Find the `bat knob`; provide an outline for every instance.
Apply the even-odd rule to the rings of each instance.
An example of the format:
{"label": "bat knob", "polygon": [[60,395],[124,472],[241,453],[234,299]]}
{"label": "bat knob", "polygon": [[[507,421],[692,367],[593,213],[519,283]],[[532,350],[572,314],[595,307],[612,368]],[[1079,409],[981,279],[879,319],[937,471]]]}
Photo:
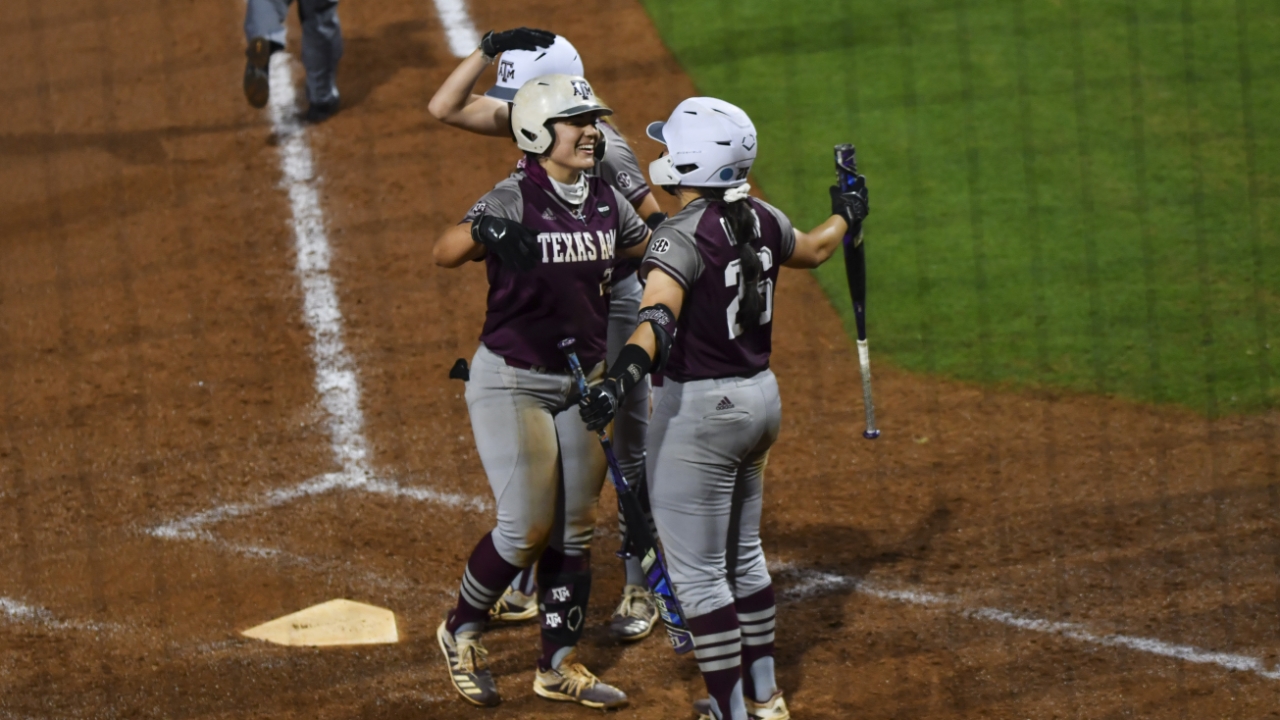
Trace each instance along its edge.
{"label": "bat knob", "polygon": [[863,437],[869,440],[874,440],[880,436],[880,429],[875,429],[873,430],[867,430],[863,432]]}
{"label": "bat knob", "polygon": [[575,346],[576,342],[575,338],[571,337],[568,337],[558,343],[558,348],[563,351],[567,351],[572,349]]}

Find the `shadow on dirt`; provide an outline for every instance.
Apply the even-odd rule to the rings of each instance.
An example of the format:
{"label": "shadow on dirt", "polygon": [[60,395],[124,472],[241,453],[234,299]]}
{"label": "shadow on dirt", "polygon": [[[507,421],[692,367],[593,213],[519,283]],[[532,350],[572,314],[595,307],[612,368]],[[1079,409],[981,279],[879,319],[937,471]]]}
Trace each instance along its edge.
{"label": "shadow on dirt", "polygon": [[859,580],[878,566],[894,564],[904,559],[920,557],[927,553],[933,539],[948,529],[951,519],[951,512],[944,504],[938,504],[901,538],[887,542],[877,542],[870,533],[856,527],[833,524],[808,525],[796,528],[766,526],[762,532],[771,561],[780,560],[798,568],[820,571]]}
{"label": "shadow on dirt", "polygon": [[84,149],[99,149],[130,165],[145,165],[160,164],[170,161],[170,154],[164,145],[168,141],[241,130],[249,126],[248,122],[247,123],[176,127],[103,133],[50,133],[40,132],[0,135],[0,158],[37,157]]}
{"label": "shadow on dirt", "polygon": [[[795,527],[768,525],[761,530],[772,565],[781,565],[772,571],[781,615],[791,617],[781,621],[777,631],[777,662],[779,678],[790,694],[799,691],[805,682],[798,669],[807,651],[822,641],[820,635],[841,628],[857,584],[878,567],[895,565],[905,560],[922,558],[929,553],[933,541],[950,527],[952,512],[941,501],[904,534],[897,538],[879,542],[867,531],[846,525],[824,524]],[[623,661],[624,647],[608,638],[604,622],[597,621],[588,627],[584,642],[591,646],[592,670],[604,676]],[[677,679],[680,683],[697,680],[699,672],[691,657],[689,662],[678,663]],[[644,642],[666,642],[665,637],[654,637]],[[827,578],[828,582],[813,582],[814,577]],[[663,633],[662,627],[654,629],[655,635]]]}
{"label": "shadow on dirt", "polygon": [[402,21],[385,26],[378,35],[371,37],[348,37],[344,39],[345,48],[338,79],[344,109],[350,109],[358,106],[402,69],[434,67],[437,63],[432,49],[443,45],[437,40],[433,45],[425,21]]}

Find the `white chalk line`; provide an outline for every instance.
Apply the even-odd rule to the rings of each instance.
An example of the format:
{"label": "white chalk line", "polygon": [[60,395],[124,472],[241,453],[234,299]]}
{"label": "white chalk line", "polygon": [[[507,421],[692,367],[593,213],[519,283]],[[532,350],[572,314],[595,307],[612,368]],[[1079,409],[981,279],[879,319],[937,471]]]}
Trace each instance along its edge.
{"label": "white chalk line", "polygon": [[470,55],[479,45],[480,37],[470,16],[466,0],[434,0],[437,12],[444,27],[447,41],[451,52],[455,57],[464,58]]}
{"label": "white chalk line", "polygon": [[305,126],[298,114],[289,54],[279,52],[272,55],[270,71],[270,111],[283,176],[282,185],[289,195],[295,241],[296,259],[295,270],[303,291],[303,316],[312,336],[311,354],[316,368],[315,387],[327,416],[331,447],[336,461],[351,482],[363,483],[368,475],[368,444],[363,434],[364,422],[359,384],[354,363],[345,347],[343,323],[335,284],[330,274],[332,251],[327,235],[317,187],[319,183]]}
{"label": "white chalk line", "polygon": [[1244,655],[1207,650],[1193,646],[1122,634],[1095,632],[1078,623],[1054,621],[1005,611],[995,608],[969,606],[958,596],[889,588],[870,581],[821,571],[800,569],[789,563],[771,564],[770,570],[782,576],[794,578],[796,582],[780,594],[784,600],[793,601],[839,591],[851,591],[877,598],[921,607],[951,611],[967,618],[1001,624],[1025,631],[1055,636],[1091,645],[1125,649],[1196,664],[1213,665],[1231,671],[1249,672],[1269,680],[1280,680],[1280,667],[1269,668],[1262,659]]}
{"label": "white chalk line", "polygon": [[[313,157],[305,126],[298,114],[290,57],[285,51],[272,54],[270,69],[270,115],[279,153],[283,187],[289,195],[296,256],[295,268],[303,294],[303,316],[312,336],[311,354],[317,370],[314,384],[327,417],[331,448],[340,471],[324,474],[289,488],[272,490],[254,502],[225,504],[147,529],[146,533],[162,539],[203,541],[247,557],[287,561],[317,568],[316,560],[273,548],[232,543],[213,536],[208,526],[342,488],[478,511],[489,510],[490,504],[481,498],[410,486],[374,476],[369,467],[369,445],[365,437],[360,388],[355,364],[345,346],[342,317],[334,280],[329,273],[333,253],[326,234]],[[464,0],[435,0],[452,54],[465,58],[478,45],[479,37]],[[60,621],[46,610],[0,596],[0,617],[13,622],[35,623],[56,629],[104,630],[115,627],[106,624]],[[367,579],[386,586],[390,581],[370,573]]]}
{"label": "white chalk line", "polygon": [[[276,137],[282,175],[282,185],[289,195],[296,254],[295,270],[303,293],[303,317],[312,335],[311,355],[316,368],[315,386],[325,413],[333,456],[342,470],[312,478],[293,487],[270,491],[254,502],[225,504],[150,528],[147,532],[159,538],[214,541],[207,526],[334,490],[354,490],[480,511],[488,510],[490,504],[481,498],[404,485],[374,476],[369,466],[369,445],[365,437],[360,388],[355,364],[345,346],[343,323],[336,287],[329,271],[333,254],[327,235],[317,187],[319,183],[305,126],[299,117],[289,54],[277,51],[271,56],[269,112]],[[464,2],[442,3],[442,13],[451,38],[469,28],[472,36],[476,35]]]}
{"label": "white chalk line", "polygon": [[223,521],[282,506],[299,499],[316,496],[335,490],[348,490],[438,504],[453,508],[483,512],[490,510],[491,504],[480,497],[438,491],[417,486],[406,486],[393,481],[367,475],[338,472],[321,475],[289,488],[271,490],[254,502],[221,505],[146,529],[147,533],[163,539],[214,540],[207,528]]}
{"label": "white chalk line", "polygon": [[10,623],[42,626],[51,629],[96,632],[117,632],[121,627],[111,623],[62,620],[46,609],[28,604],[13,598],[0,596],[0,618]]}

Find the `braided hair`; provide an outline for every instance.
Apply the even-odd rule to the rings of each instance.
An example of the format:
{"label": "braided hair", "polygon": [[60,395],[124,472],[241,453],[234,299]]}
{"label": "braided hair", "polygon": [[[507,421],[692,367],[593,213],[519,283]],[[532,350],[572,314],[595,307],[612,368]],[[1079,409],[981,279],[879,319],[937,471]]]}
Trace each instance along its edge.
{"label": "braided hair", "polygon": [[[758,286],[765,270],[753,243],[758,239],[758,220],[745,194],[745,188],[702,188],[700,194],[722,207],[722,223],[732,243],[738,248],[740,265],[738,285],[741,299],[736,321],[745,331],[760,326],[760,318],[765,309],[765,301]],[[738,189],[737,197],[726,201],[725,194]]]}

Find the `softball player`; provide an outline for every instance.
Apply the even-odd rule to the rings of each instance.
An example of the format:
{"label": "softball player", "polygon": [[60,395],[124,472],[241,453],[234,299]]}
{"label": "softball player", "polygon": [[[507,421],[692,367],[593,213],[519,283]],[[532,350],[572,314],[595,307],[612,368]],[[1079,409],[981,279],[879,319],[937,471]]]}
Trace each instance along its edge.
{"label": "softball player", "polygon": [[[302,62],[306,70],[306,93],[309,105],[304,117],[308,122],[321,122],[336,113],[339,105],[339,95],[335,82],[336,69],[343,52],[343,41],[337,13],[337,0],[297,0],[303,38]],[[272,53],[285,47],[285,21],[290,0],[247,0],[244,30],[248,44],[246,52],[247,59],[243,85],[246,98],[253,107],[264,108],[269,98],[269,60]]]}
{"label": "softball player", "polygon": [[[553,73],[583,76],[583,66],[577,51],[567,39],[542,30],[519,28],[486,35],[479,49],[462,61],[429,102],[429,111],[446,124],[483,135],[511,137],[509,102],[528,79]],[[597,125],[604,137],[596,166],[590,171],[618,190],[652,228],[665,218],[644,179],[636,157],[624,137],[605,120]],[[629,481],[640,486],[644,500],[645,436],[649,420],[649,383],[647,378],[627,399],[614,424],[613,440],[621,468]],[[625,562],[626,580],[621,599],[609,624],[610,635],[624,641],[636,641],[648,636],[658,620],[658,607],[647,587],[639,558],[630,558]],[[642,292],[637,273],[639,261],[623,260],[613,270],[607,357],[612,364],[635,328]],[[532,618],[536,612],[531,573],[523,573],[492,609],[492,620],[515,621]],[[496,84],[482,96],[473,94],[475,82],[500,53]],[[619,511],[619,524],[625,533],[625,523]]]}
{"label": "softball player", "polygon": [[597,438],[569,408],[576,399],[573,380],[557,342],[575,336],[582,360],[600,378],[606,351],[610,280],[617,255],[640,257],[650,231],[622,195],[602,181],[583,173],[595,164],[594,149],[601,136],[595,120],[610,113],[581,76],[547,75],[528,82],[515,96],[510,120],[526,159],[523,169],[497,185],[474,205],[461,224],[445,232],[433,248],[437,264],[452,268],[483,257],[490,282],[486,317],[465,393],[477,447],[497,504],[497,526],[478,543],[467,564],[456,605],[436,631],[455,689],[472,704],[491,706],[501,702],[480,639],[490,609],[518,573],[538,560],[542,648],[533,688],[539,696],[601,708],[621,707],[628,700],[621,691],[602,682],[574,660],[574,649],[583,629],[590,587],[590,543],[606,465]]}
{"label": "softball player", "polygon": [[694,637],[696,656],[711,698],[700,703],[705,718],[785,720],[790,715],[774,677],[774,594],[759,536],[765,464],[780,427],[781,408],[776,379],[769,368],[773,302],[780,266],[814,268],[829,258],[851,225],[857,233],[866,214],[865,179],[856,193],[832,192],[833,216],[809,233],[798,231],[781,211],[747,194],[746,178],[757,153],[755,127],[742,109],[714,98],[692,98],[681,103],[666,122],[651,123],[647,134],[668,147],[668,153],[650,165],[650,181],[678,194],[683,209],[655,230],[641,268],[647,279],[639,325],[606,377],[582,399],[580,413],[590,429],[604,426],[638,377],[660,368],[666,378],[648,430],[648,466],[652,508],[672,579]]}

